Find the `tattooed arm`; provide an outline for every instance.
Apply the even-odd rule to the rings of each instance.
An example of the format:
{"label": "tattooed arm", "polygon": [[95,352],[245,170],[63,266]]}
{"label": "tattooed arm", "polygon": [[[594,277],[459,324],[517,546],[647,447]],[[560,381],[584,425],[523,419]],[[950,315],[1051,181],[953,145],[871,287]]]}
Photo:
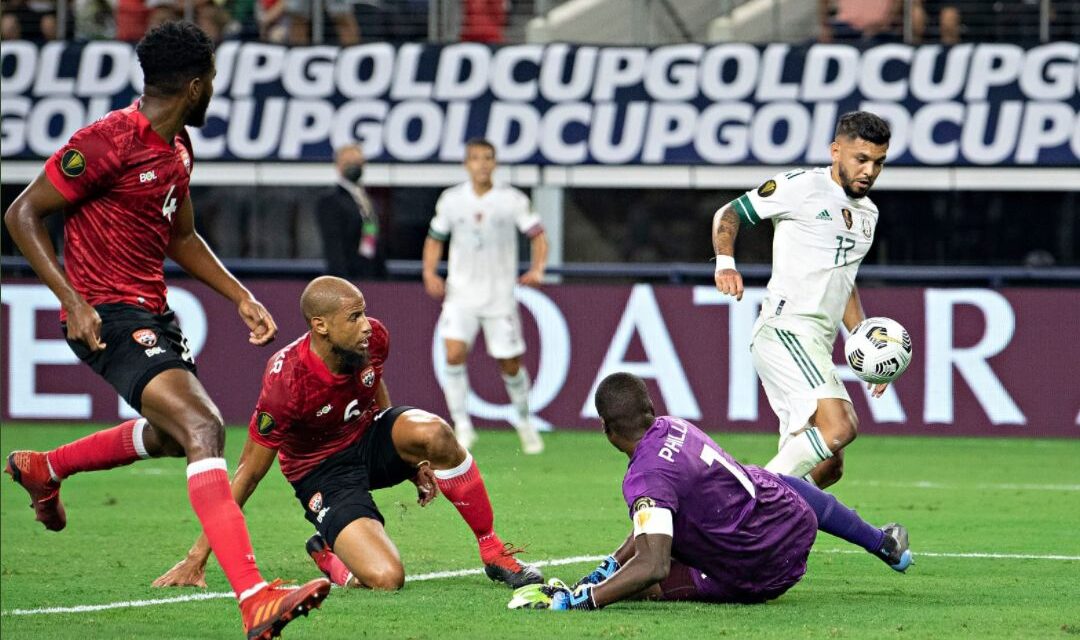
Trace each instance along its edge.
{"label": "tattooed arm", "polygon": [[717,211],[714,215],[712,226],[712,241],[717,259],[717,263],[714,278],[717,289],[722,293],[735,296],[740,301],[745,291],[741,274],[736,270],[734,260],[734,247],[740,224],[739,217],[730,203]]}

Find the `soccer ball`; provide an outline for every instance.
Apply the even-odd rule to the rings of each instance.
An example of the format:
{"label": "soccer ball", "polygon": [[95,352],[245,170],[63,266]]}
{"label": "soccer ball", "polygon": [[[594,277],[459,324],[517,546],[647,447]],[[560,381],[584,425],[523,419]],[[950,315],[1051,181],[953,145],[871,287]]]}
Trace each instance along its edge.
{"label": "soccer ball", "polygon": [[861,379],[867,382],[878,384],[891,382],[900,376],[909,366],[912,355],[912,342],[909,334],[903,326],[894,320],[883,317],[867,318],[857,326],[845,342],[845,358],[852,371]]}

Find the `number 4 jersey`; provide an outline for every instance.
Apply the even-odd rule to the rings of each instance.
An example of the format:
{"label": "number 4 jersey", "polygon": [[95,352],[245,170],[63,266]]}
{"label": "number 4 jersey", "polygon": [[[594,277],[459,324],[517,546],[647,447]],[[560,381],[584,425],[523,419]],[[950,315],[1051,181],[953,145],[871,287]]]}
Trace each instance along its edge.
{"label": "number 4 jersey", "polygon": [[67,143],[45,162],[45,173],[49,181],[70,204],[65,216],[65,271],[75,289],[92,305],[120,302],[139,306],[157,314],[163,313],[166,305],[166,290],[163,267],[166,249],[170,241],[174,214],[187,197],[193,160],[190,139],[184,129],[170,142],[154,131],[136,103],[112,113],[76,132]]}
{"label": "number 4 jersey", "polygon": [[753,225],[769,218],[774,226],[772,273],[768,286],[768,298],[763,302],[761,320],[773,327],[804,335],[808,333],[828,336],[830,343],[835,337],[854,284],[859,266],[871,247],[878,218],[878,209],[868,197],[853,199],[832,179],[829,168],[795,170],[779,174],[733,201],[731,205],[744,225]]}
{"label": "number 4 jersey", "polygon": [[730,592],[748,594],[767,592],[779,586],[790,586],[805,573],[807,553],[816,535],[817,521],[812,509],[799,495],[776,476],[758,467],[741,465],[694,425],[677,418],[662,416],[655,420],[633,452],[623,483],[623,492],[637,533],[665,533],[672,536],[672,557],[722,584]]}

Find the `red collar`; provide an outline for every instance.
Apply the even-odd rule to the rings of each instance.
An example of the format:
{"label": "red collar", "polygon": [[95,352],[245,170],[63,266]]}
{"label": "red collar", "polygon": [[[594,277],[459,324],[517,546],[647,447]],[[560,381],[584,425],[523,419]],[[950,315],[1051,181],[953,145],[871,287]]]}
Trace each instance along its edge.
{"label": "red collar", "polygon": [[314,374],[319,380],[328,384],[336,384],[351,377],[349,374],[336,374],[329,370],[326,364],[322,359],[311,347],[311,335],[309,331],[297,347],[298,351],[298,355],[306,368]]}
{"label": "red collar", "polygon": [[148,146],[172,150],[173,145],[156,132],[147,118],[139,109],[141,98],[135,100],[131,105],[123,110],[136,125],[138,130],[140,140]]}

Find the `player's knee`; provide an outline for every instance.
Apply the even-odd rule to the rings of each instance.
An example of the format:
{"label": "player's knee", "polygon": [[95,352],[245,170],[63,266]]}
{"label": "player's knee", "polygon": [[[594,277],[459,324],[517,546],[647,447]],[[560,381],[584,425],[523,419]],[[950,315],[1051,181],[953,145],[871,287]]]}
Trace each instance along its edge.
{"label": "player's knee", "polygon": [[426,457],[432,464],[443,467],[453,466],[461,461],[464,455],[460,445],[456,439],[450,426],[440,418],[433,415],[433,419],[425,422],[420,426],[421,436],[425,444]]}
{"label": "player's knee", "polygon": [[404,585],[405,579],[404,568],[399,564],[395,566],[387,566],[368,572],[361,580],[364,585],[371,589],[376,590],[396,591],[401,589]]}

